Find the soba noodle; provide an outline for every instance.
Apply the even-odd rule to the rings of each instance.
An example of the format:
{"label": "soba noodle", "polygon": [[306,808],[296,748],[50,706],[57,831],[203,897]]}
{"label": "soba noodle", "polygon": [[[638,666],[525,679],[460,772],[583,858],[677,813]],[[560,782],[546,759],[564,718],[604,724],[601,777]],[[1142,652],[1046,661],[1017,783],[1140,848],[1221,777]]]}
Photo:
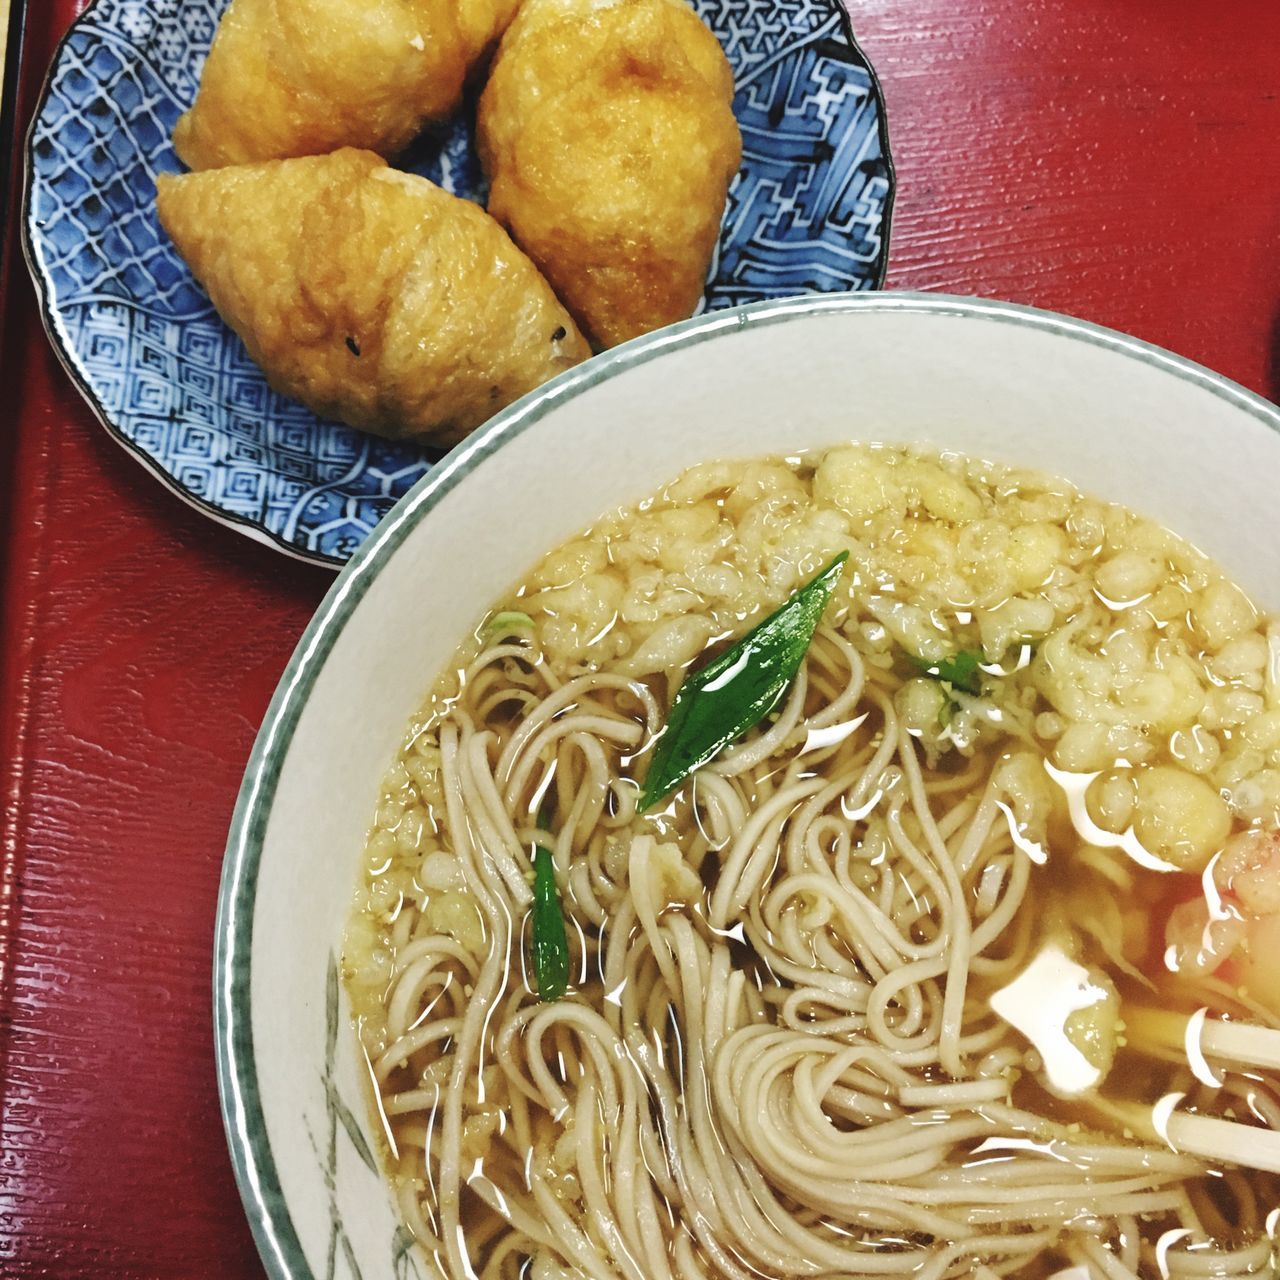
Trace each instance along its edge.
{"label": "soba noodle", "polygon": [[[1125,1022],[1140,1007],[1278,1022],[1280,931],[1280,630],[1197,552],[1148,520],[1078,495],[1066,482],[956,457],[860,446],[785,462],[708,464],[548,556],[482,625],[416,717],[381,795],[343,961],[388,1135],[388,1166],[405,1222],[447,1280],[748,1280],[753,1277],[1234,1277],[1275,1275],[1280,1177],[1181,1155],[1160,1138],[1157,1103],[1179,1093],[1183,1110],[1280,1127],[1280,1081],[1268,1073],[1211,1075]],[[650,750],[684,674],[781,602],[841,550],[851,561],[798,674],[771,717],[645,815],[635,810]],[[549,843],[571,942],[571,989],[563,1000],[540,1001],[529,965],[532,850]],[[1088,997],[1064,1006],[1043,982],[1015,1015],[1016,993],[1046,965],[1081,974]],[[1068,1087],[1059,1054],[1088,1084]],[[980,654],[981,669],[962,673],[956,658]]]}

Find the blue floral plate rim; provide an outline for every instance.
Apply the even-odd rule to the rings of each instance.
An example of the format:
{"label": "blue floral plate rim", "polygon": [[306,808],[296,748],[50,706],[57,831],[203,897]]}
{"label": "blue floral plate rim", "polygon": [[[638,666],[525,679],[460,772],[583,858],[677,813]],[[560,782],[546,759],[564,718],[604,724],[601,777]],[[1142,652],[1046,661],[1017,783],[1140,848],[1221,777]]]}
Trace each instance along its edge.
{"label": "blue floral plate rim", "polygon": [[[218,524],[293,559],[338,571],[351,557],[305,548],[289,537],[248,516],[236,513],[192,490],[155,455],[124,433],[78,364],[62,328],[53,282],[39,256],[33,207],[36,173],[35,140],[51,99],[57,75],[71,43],[89,27],[107,0],[90,0],[57,42],[22,142],[22,195],[19,210],[21,251],[35,291],[43,328],[62,368],[109,437],[177,499]],[[876,131],[886,185],[879,225],[881,248],[869,277],[868,291],[881,291],[887,276],[897,192],[897,175],[891,147],[886,96],[879,74],[856,36],[846,0],[816,0],[834,12],[850,61],[860,66],[868,78],[870,97],[876,106]],[[443,465],[448,453],[431,462],[429,471]],[[531,397],[545,393],[545,385],[530,392]],[[613,354],[605,351],[587,363]],[[645,335],[633,341],[640,344],[652,335]],[[21,10],[25,0],[16,0]]]}

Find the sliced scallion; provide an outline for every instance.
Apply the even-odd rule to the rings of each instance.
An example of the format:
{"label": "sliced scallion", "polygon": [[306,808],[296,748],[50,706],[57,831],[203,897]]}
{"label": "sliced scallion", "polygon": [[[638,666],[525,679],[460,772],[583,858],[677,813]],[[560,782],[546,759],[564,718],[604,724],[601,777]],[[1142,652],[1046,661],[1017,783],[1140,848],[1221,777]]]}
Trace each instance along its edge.
{"label": "sliced scallion", "polygon": [[642,812],[669,795],[679,784],[765,718],[778,703],[798,671],[849,555],[842,553],[782,605],[716,659],[684,681],[675,698],[667,724],[656,743],[638,806]]}
{"label": "sliced scallion", "polygon": [[912,664],[922,673],[962,691],[977,696],[981,691],[981,670],[982,654],[976,651],[962,650],[951,657],[934,662],[912,655],[908,655]]}

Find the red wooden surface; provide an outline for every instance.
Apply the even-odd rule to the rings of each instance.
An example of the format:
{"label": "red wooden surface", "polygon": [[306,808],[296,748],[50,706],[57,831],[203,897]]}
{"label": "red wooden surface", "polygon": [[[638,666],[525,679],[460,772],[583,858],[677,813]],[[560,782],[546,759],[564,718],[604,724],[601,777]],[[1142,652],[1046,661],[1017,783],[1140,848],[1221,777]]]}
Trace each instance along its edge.
{"label": "red wooden surface", "polygon": [[[225,833],[244,761],[274,683],[329,578],[214,526],[166,493],[108,440],[60,372],[45,343],[20,260],[7,287],[0,393],[0,717],[0,1277],[242,1277],[262,1274],[236,1196],[219,1120],[212,1060],[209,979],[216,890]],[[1257,0],[851,0],[857,31],[886,84],[900,185],[889,285],[999,296],[1078,314],[1171,347],[1274,397],[1280,386],[1280,3]],[[57,38],[80,6],[72,0],[32,0],[19,121],[25,124]]]}

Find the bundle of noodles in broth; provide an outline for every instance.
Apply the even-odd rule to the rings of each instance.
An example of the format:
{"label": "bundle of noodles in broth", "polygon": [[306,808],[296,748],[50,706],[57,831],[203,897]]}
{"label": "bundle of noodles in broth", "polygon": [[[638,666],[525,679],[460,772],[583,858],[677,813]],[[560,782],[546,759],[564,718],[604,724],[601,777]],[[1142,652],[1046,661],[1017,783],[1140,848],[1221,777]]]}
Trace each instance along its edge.
{"label": "bundle of noodles in broth", "polygon": [[[1212,1019],[1280,1025],[1280,631],[1198,551],[1150,521],[1035,473],[922,451],[853,446],[799,459],[705,465],[548,555],[477,630],[415,718],[381,794],[343,965],[384,1116],[390,1172],[405,1223],[447,1280],[644,1280],[770,1277],[1185,1277],[1274,1275],[1280,1176],[1248,1167],[1248,1137],[1280,1128],[1280,1078],[1273,1072],[1205,1062],[1178,1029]],[[849,558],[801,665],[771,714],[644,812],[637,801],[679,687],[844,551]],[[535,850],[548,849],[569,945],[568,992],[544,999],[531,961]],[[1234,1120],[1242,1160],[1200,1158],[1168,1139],[1178,1115]]]}

